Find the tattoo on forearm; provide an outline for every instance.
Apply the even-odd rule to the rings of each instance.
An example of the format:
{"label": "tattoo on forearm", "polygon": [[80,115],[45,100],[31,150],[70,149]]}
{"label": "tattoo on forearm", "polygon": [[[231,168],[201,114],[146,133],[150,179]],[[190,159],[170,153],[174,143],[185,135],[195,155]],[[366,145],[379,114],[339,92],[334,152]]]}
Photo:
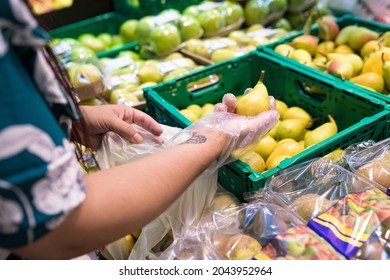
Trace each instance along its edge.
{"label": "tattoo on forearm", "polygon": [[193,136],[189,139],[182,144],[184,144],[188,143],[189,144],[198,144],[205,143],[207,139],[206,136],[202,135],[195,135]]}

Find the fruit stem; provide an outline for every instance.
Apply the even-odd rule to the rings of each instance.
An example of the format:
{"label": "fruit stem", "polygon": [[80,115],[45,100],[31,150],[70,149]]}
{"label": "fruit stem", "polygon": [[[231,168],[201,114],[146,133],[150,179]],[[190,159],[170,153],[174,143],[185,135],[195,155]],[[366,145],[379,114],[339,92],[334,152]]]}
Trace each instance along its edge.
{"label": "fruit stem", "polygon": [[336,124],[336,123],[333,117],[329,114],[328,113],[328,117],[330,121],[331,122],[335,124]]}
{"label": "fruit stem", "polygon": [[259,81],[261,83],[263,83],[264,76],[265,74],[265,70],[261,70]]}

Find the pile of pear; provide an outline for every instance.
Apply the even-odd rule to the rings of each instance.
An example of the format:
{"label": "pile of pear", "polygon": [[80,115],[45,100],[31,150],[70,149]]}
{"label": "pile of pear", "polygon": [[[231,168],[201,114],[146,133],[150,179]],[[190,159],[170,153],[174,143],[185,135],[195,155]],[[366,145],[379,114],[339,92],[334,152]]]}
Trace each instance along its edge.
{"label": "pile of pear", "polygon": [[333,17],[325,16],[318,21],[318,35],[304,34],[297,36],[289,43],[278,44],[274,49],[277,53],[295,60],[298,62],[338,77],[343,80],[347,80],[369,90],[388,95],[390,94],[390,31],[382,33],[363,26],[353,25],[348,25],[341,28]]}
{"label": "pile of pear", "polygon": [[[329,121],[325,122],[314,127],[315,122],[312,116],[304,109],[298,106],[289,106],[282,100],[276,98],[276,109],[280,115],[277,125],[261,138],[252,151],[250,151],[240,156],[239,159],[249,165],[253,171],[261,173],[276,167],[286,158],[291,158],[306,149],[321,142],[334,135],[338,132],[338,128],[334,119],[329,115]],[[236,113],[245,116],[255,116],[262,112],[269,110],[270,104],[268,90],[263,81],[264,73],[263,71],[260,79],[253,88],[237,96],[237,102]],[[183,115],[192,121],[194,121],[210,113],[215,109],[211,103],[207,103],[202,106],[194,104],[188,106],[180,111]]]}

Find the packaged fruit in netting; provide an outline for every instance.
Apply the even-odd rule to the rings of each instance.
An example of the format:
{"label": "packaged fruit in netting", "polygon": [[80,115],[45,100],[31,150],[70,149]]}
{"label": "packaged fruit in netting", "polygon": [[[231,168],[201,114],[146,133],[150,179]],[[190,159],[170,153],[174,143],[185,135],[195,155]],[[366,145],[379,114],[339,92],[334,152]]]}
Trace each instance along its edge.
{"label": "packaged fruit in netting", "polygon": [[92,63],[86,62],[87,63],[77,62],[74,62],[66,64],[66,69],[69,75],[70,81],[77,91],[78,97],[81,101],[88,99],[93,98],[100,96],[104,93],[106,87],[103,74],[100,70],[99,67]]}
{"label": "packaged fruit in netting", "polygon": [[199,22],[203,30],[203,37],[207,37],[224,36],[229,32],[240,28],[244,21],[244,12],[242,7],[240,4],[229,1],[215,2],[208,1],[202,3],[198,5],[193,5],[188,7],[183,11],[183,15],[188,16],[192,16],[196,18]]}
{"label": "packaged fruit in netting", "polygon": [[287,11],[288,5],[288,0],[269,0],[265,1],[261,0],[249,0],[245,5],[244,9],[245,15],[245,22],[247,26],[255,24],[259,24],[266,25],[283,17],[284,13]]}
{"label": "packaged fruit in netting", "polygon": [[299,215],[311,229],[326,240],[339,252],[348,259],[390,259],[387,242],[383,236],[383,231],[387,231],[387,222],[390,216],[390,198],[381,190],[379,186],[360,175],[349,171],[325,158],[321,158],[302,163],[283,170],[270,180],[266,182],[266,191],[273,201]]}
{"label": "packaged fruit in netting", "polygon": [[137,24],[134,31],[135,37],[137,41],[140,45],[156,55],[161,57],[179,49],[182,42],[180,31],[175,23],[181,16],[179,12],[175,10],[163,10],[159,15],[153,16],[146,16],[140,19]]}
{"label": "packaged fruit in netting", "polygon": [[353,172],[358,173],[362,175],[372,181],[382,186],[384,191],[390,196],[390,138],[388,138],[370,146],[366,146],[365,149],[352,153],[349,157],[347,161],[348,166]]}
{"label": "packaged fruit in netting", "polygon": [[207,235],[211,244],[228,259],[239,259],[268,260],[273,259],[328,260],[345,259],[338,252],[323,239],[315,233],[308,227],[296,216],[288,210],[275,204],[258,199],[249,198],[251,202],[239,205],[234,211],[215,213],[214,224],[209,227]]}

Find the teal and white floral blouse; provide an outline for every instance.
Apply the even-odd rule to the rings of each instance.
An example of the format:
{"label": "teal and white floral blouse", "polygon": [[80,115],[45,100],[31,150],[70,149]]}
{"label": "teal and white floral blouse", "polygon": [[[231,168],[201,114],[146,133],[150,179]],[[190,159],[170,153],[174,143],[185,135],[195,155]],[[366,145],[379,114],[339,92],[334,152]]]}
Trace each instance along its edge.
{"label": "teal and white floral blouse", "polygon": [[0,7],[0,258],[6,258],[7,249],[26,245],[40,238],[58,226],[72,210],[85,199],[85,187],[82,172],[74,154],[74,145],[69,142],[69,135],[72,119],[78,118],[78,111],[61,87],[43,56],[41,50],[47,42],[47,35],[40,29],[22,0],[0,0]]}

